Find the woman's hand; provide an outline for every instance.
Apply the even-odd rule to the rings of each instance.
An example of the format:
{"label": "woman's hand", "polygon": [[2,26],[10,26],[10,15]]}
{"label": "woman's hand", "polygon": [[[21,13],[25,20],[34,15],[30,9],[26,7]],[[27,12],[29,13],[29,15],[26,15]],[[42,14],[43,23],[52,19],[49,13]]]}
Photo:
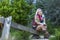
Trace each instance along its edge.
{"label": "woman's hand", "polygon": [[38,22],[36,23],[39,25],[42,23]]}
{"label": "woman's hand", "polygon": [[43,26],[48,26],[45,24],[43,24]]}

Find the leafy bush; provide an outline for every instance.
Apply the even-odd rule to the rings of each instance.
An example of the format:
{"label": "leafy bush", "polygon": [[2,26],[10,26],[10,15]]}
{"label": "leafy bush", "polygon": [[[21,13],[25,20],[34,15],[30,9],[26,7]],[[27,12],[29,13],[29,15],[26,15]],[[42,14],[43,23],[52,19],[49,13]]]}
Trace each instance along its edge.
{"label": "leafy bush", "polygon": [[52,40],[60,40],[60,31],[56,29],[55,30],[55,37],[49,39]]}
{"label": "leafy bush", "polygon": [[[15,0],[10,4],[11,3],[7,0],[2,1],[4,0],[1,1],[3,2],[0,2],[0,15],[5,17],[12,16],[13,18],[12,19],[14,20],[11,20],[20,24],[26,25],[27,26],[29,20],[27,20],[28,18],[28,14],[29,16],[30,11],[33,7],[33,5],[29,5],[25,0]],[[27,38],[29,35],[29,33],[24,31],[18,30],[11,28],[11,34],[12,36],[16,36],[16,40],[27,40],[29,38]]]}
{"label": "leafy bush", "polygon": [[15,37],[15,40],[29,40],[29,37],[30,33],[20,30],[17,30],[13,28],[11,28],[10,33],[12,37]]}

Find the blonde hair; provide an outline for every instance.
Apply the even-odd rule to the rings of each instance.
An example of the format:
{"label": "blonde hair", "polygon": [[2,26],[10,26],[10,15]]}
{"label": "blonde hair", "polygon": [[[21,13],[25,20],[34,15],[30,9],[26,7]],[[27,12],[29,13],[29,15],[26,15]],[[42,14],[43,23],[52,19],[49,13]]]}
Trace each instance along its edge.
{"label": "blonde hair", "polygon": [[39,10],[43,11],[42,10],[41,8],[38,8],[35,15],[38,15],[36,14],[40,11]]}
{"label": "blonde hair", "polygon": [[40,8],[38,8],[35,14],[35,18],[36,20],[36,16],[40,9],[42,11]]}

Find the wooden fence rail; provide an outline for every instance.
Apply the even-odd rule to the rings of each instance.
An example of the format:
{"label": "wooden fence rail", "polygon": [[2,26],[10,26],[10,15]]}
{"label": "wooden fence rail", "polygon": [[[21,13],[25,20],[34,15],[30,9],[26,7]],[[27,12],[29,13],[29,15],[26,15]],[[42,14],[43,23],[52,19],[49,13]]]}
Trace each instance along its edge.
{"label": "wooden fence rail", "polygon": [[[14,23],[16,22],[11,22],[11,27],[21,30],[22,30],[35,34],[37,34],[36,31],[31,28],[24,26],[20,24]],[[5,18],[4,17],[0,17],[0,23],[4,24]]]}

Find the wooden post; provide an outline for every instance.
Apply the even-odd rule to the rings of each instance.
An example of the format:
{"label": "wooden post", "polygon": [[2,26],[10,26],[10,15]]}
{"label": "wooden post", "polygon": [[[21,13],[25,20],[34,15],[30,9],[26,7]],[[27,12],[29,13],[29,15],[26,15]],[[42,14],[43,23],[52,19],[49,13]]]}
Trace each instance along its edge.
{"label": "wooden post", "polygon": [[10,28],[12,17],[11,16],[7,18],[5,18],[4,28],[3,28],[1,40],[8,40],[10,29]]}

